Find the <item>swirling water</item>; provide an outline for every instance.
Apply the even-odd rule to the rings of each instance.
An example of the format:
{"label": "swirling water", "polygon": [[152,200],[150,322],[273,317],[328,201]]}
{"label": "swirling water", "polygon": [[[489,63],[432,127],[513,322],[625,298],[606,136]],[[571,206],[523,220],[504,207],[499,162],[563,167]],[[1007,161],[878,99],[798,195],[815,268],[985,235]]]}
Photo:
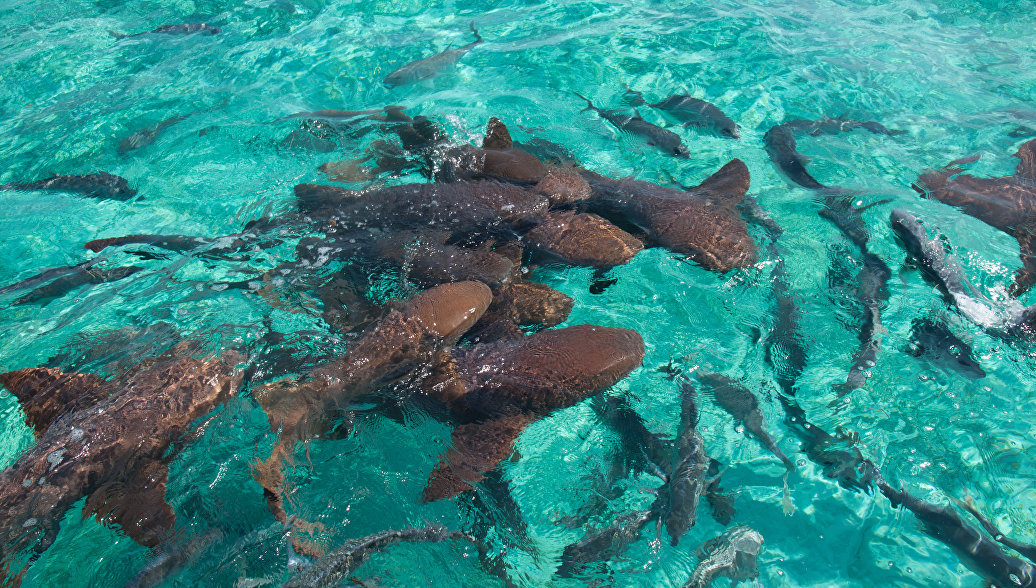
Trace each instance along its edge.
{"label": "swirling water", "polygon": [[[30,304],[12,304],[22,291],[0,297],[0,372],[43,364],[61,354],[66,368],[110,374],[132,341],[146,347],[146,330],[205,340],[211,346],[268,350],[262,338],[273,327],[299,357],[339,353],[348,343],[322,320],[319,305],[303,296],[278,302],[224,284],[254,278],[294,256],[293,239],[235,261],[157,252],[146,260],[119,249],[92,254],[82,244],[97,238],[146,233],[216,236],[237,233],[250,220],[290,210],[297,182],[326,182],[317,165],[362,156],[372,137],[339,138],[334,152],[318,153],[281,144],[300,121],[278,119],[302,110],[376,108],[395,103],[443,123],[457,141],[475,140],[491,115],[505,120],[519,140],[532,134],[568,147],[586,167],[607,175],[695,185],[734,156],[748,163],[752,195],[786,228],[781,245],[809,341],[798,401],[820,427],[858,431],[860,448],[893,482],[934,503],[966,494],[1011,537],[1036,543],[1034,348],[992,337],[962,318],[914,270],[899,271],[904,255],[887,224],[890,209],[905,206],[944,231],[977,287],[1000,301],[1019,262],[1017,244],[1003,233],[934,200],[921,200],[909,186],[923,170],[978,153],[971,174],[999,176],[1014,173],[1015,127],[1036,125],[1036,2],[776,0],[757,2],[323,2],[311,0],[179,1],[3,3],[0,12],[0,183],[101,170],[127,177],[142,197],[126,202],[38,192],[3,191],[0,221],[0,286],[99,256],[103,267],[142,266],[132,277]],[[636,328],[647,342],[645,364],[619,385],[655,432],[675,434],[680,404],[676,386],[655,368],[672,362],[685,370],[708,369],[740,378],[760,397],[769,429],[799,466],[788,482],[795,513],[782,511],[782,465],[703,395],[701,428],[709,453],[727,465],[722,484],[735,495],[737,518],[766,537],[758,572],[760,585],[977,585],[979,580],[948,547],[922,533],[915,519],[880,496],[844,491],[798,453],[799,442],[786,427],[759,340],[773,327],[769,261],[719,276],[661,249],[649,249],[610,273],[618,282],[600,294],[590,294],[591,270],[543,266],[532,275],[577,300],[569,321]],[[291,575],[289,550],[248,467],[275,442],[265,416],[247,392],[265,376],[261,370],[173,461],[167,495],[184,536],[218,536],[167,581],[172,585],[276,585]],[[406,406],[402,422],[360,410],[353,433],[345,439],[311,441],[292,471],[291,513],[324,525],[327,547],[374,532],[432,521],[467,530],[484,523],[465,499],[422,505],[419,493],[449,438],[448,427]],[[518,585],[582,584],[553,576],[564,546],[651,500],[652,476],[626,479],[621,497],[602,502],[582,527],[564,524],[587,503],[618,450],[617,440],[583,404],[535,422],[518,440],[518,459],[501,466],[523,519],[497,525],[489,541]],[[859,132],[799,140],[818,181],[859,190],[862,203],[891,200],[864,212],[874,252],[892,268],[882,349],[867,385],[829,409],[853,359],[859,318],[852,291],[836,275],[855,275],[860,262],[837,230],[818,216],[812,192],[789,186],[762,150],[765,130],[786,120],[825,116],[872,120],[907,133],[890,137]],[[717,105],[743,127],[738,142],[670,125],[692,149],[690,161],[665,157],[583,109],[577,91],[605,107],[619,107],[625,84],[655,99],[683,90]],[[152,554],[119,532],[82,516],[77,506],[64,515],[58,540],[28,568],[25,585],[121,585],[147,564]],[[379,585],[492,585],[499,582],[469,545],[449,543],[393,546],[357,570],[355,576]],[[705,510],[678,547],[654,543],[651,529],[602,572],[617,585],[682,585],[699,559],[694,548],[723,530]],[[912,319],[942,316],[972,347],[987,376],[975,381],[906,353]],[[423,84],[387,90],[380,82],[387,73],[414,59],[471,42],[471,20],[486,39],[449,71]],[[15,398],[3,393],[0,454],[7,465],[34,443]],[[147,35],[118,40],[108,32],[139,32],[186,21],[220,26],[221,35]],[[119,154],[119,139],[174,116],[185,116],[140,150]],[[372,292],[400,294],[398,275],[371,276]],[[644,117],[663,125],[657,112],[642,107]]]}

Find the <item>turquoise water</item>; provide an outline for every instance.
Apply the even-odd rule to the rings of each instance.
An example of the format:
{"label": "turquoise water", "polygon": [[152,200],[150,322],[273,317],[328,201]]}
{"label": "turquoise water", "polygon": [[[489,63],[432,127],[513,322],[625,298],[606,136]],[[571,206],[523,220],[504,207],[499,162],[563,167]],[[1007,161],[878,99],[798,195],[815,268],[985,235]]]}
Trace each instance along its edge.
{"label": "turquoise water", "polygon": [[[991,337],[962,317],[913,271],[899,272],[904,253],[892,238],[887,213],[904,206],[947,234],[975,286],[1000,301],[1019,262],[1013,238],[909,188],[923,170],[978,153],[973,175],[1013,174],[1016,126],[1036,126],[1036,3],[771,1],[758,3],[558,2],[142,2],[0,3],[0,183],[103,170],[126,178],[142,197],[126,202],[42,192],[0,192],[0,285],[12,284],[44,270],[103,256],[102,267],[138,265],[145,269],[119,282],[84,287],[44,304],[11,304],[24,291],[0,296],[0,372],[39,365],[62,353],[66,368],[108,374],[151,324],[217,346],[269,351],[261,339],[272,326],[299,355],[328,356],[348,346],[322,319],[319,303],[303,295],[264,297],[222,285],[255,277],[293,258],[295,239],[235,261],[169,253],[148,261],[114,248],[97,255],[82,248],[89,240],[140,233],[218,236],[240,232],[247,221],[291,210],[295,183],[327,182],[317,165],[360,157],[375,137],[338,137],[334,152],[317,153],[280,144],[300,121],[278,119],[300,111],[375,108],[397,103],[442,123],[456,141],[476,141],[490,115],[502,118],[519,140],[535,135],[565,146],[588,168],[605,175],[695,185],[735,156],[747,163],[753,180],[749,191],[786,230],[781,242],[810,354],[796,397],[814,422],[829,432],[841,425],[860,434],[859,446],[890,482],[936,504],[967,494],[1004,532],[1023,542],[1036,542],[1034,347]],[[532,277],[576,298],[566,325],[589,323],[637,329],[648,347],[643,366],[619,384],[653,431],[674,435],[681,406],[676,386],[655,368],[673,361],[684,370],[707,369],[739,378],[759,396],[769,429],[799,468],[788,480],[794,514],[782,508],[784,467],[703,394],[701,430],[710,454],[727,465],[722,484],[735,495],[736,519],[764,535],[758,583],[765,586],[978,585],[981,579],[880,495],[844,491],[798,451],[800,441],[786,427],[759,338],[772,327],[771,260],[763,255],[756,267],[719,276],[661,249],[649,249],[609,273],[619,281],[599,295],[589,294],[592,270],[543,266]],[[348,439],[311,441],[292,473],[292,515],[324,524],[327,548],[377,531],[432,522],[469,531],[482,523],[463,499],[422,505],[420,492],[449,439],[449,428],[417,410],[405,409],[405,424],[363,411]],[[250,475],[249,460],[264,457],[275,439],[249,390],[262,382],[262,372],[173,460],[167,496],[185,537],[218,529],[222,535],[168,579],[168,585],[275,586],[290,577],[290,551]],[[525,539],[502,523],[488,538],[515,585],[585,585],[553,576],[564,547],[629,511],[650,506],[658,479],[645,474],[620,481],[624,494],[599,506],[585,525],[571,529],[563,523],[583,507],[619,450],[617,439],[584,403],[535,422],[518,441],[519,458],[502,466],[527,529]],[[857,132],[798,140],[818,181],[859,190],[863,203],[891,199],[864,212],[873,251],[892,268],[881,352],[868,384],[835,409],[828,407],[853,360],[859,319],[853,289],[830,278],[833,266],[854,277],[860,263],[852,247],[818,212],[810,191],[790,186],[763,151],[763,133],[785,120],[825,116],[872,120],[908,133],[891,137]],[[743,127],[740,142],[675,127],[693,154],[689,161],[667,157],[582,110],[577,91],[604,107],[620,107],[624,83],[655,100],[684,91],[715,104]],[[27,570],[24,586],[123,585],[148,563],[151,553],[127,537],[80,515],[80,503],[65,514],[57,541]],[[354,572],[374,585],[499,585],[467,543],[394,545]],[[696,546],[723,531],[705,507],[678,547],[655,543],[653,526],[602,574],[616,585],[682,586],[697,563]],[[940,316],[972,347],[987,376],[974,381],[905,353],[912,319]],[[470,42],[472,20],[485,40],[448,71],[422,84],[387,90],[380,80],[403,63]],[[7,465],[34,443],[16,400],[4,392],[0,454]],[[112,37],[182,22],[205,22],[223,29],[220,35]],[[119,154],[120,139],[173,116],[186,116],[140,150]],[[398,274],[370,277],[384,297],[401,292]],[[659,112],[641,108],[644,118],[663,125]]]}

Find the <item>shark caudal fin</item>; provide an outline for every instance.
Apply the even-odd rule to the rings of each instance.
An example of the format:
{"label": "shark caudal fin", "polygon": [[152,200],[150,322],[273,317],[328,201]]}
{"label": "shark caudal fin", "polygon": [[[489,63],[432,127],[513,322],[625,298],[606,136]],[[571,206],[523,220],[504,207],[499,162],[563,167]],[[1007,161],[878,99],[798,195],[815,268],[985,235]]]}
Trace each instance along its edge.
{"label": "shark caudal fin", "polygon": [[588,106],[579,112],[584,112],[588,110],[597,110],[597,109],[588,98],[578,93],[574,92],[575,95],[587,102]]}
{"label": "shark caudal fin", "polygon": [[623,85],[625,91],[623,97],[626,102],[632,106],[639,106],[647,104],[643,98],[642,93],[631,89],[628,85]]}

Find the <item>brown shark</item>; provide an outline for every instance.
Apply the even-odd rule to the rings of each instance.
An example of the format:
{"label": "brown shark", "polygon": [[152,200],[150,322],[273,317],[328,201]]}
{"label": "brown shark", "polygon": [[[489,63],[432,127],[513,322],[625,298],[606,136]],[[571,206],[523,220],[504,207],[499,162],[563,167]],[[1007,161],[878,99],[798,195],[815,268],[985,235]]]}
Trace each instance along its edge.
{"label": "brown shark", "polygon": [[67,374],[51,368],[31,368],[0,374],[0,382],[21,401],[38,443],[0,474],[0,554],[8,571],[20,551],[31,546],[39,553],[55,540],[61,519],[73,504],[85,497],[84,515],[95,514],[99,521],[119,525],[124,532],[142,545],[154,546],[169,535],[176,518],[165,498],[170,447],[189,430],[192,423],[235,395],[242,377],[235,367],[241,356],[231,352],[220,358],[197,359],[191,343],[180,343],[133,374],[110,381],[88,374]]}
{"label": "brown shark", "polygon": [[521,326],[532,326],[541,328],[557,326],[567,318],[573,306],[574,300],[563,293],[543,284],[518,279],[514,279],[495,291],[493,301],[483,316],[469,331],[465,336],[466,340],[483,343],[503,339],[519,339],[524,336],[521,330]]}
{"label": "brown shark", "polygon": [[548,167],[535,156],[515,146],[507,128],[498,118],[492,117],[487,124],[486,135],[480,148],[467,144],[458,145],[434,154],[435,162],[433,176],[438,181],[451,181],[489,178],[519,184],[536,184],[548,173]]}
{"label": "brown shark", "polygon": [[750,182],[749,171],[743,162],[735,158],[699,185],[686,191],[675,190],[644,181],[607,178],[592,172],[582,172],[592,189],[593,196],[588,202],[591,209],[607,218],[614,215],[624,217],[645,231],[650,244],[664,247],[687,256],[709,269],[721,272],[752,265],[757,258],[757,250],[736,207],[746,194]]}
{"label": "brown shark", "polygon": [[327,219],[328,229],[338,234],[377,227],[386,230],[412,230],[419,227],[458,233],[464,233],[496,226],[506,228],[533,222],[546,212],[549,205],[547,197],[514,185],[492,181],[459,181],[448,183],[418,183],[393,186],[367,192],[361,194],[329,186],[300,185],[296,187],[299,211],[313,218]]}
{"label": "brown shark", "polygon": [[473,280],[493,285],[506,281],[515,266],[512,261],[485,248],[474,249],[447,244],[448,234],[427,232],[421,233],[402,232],[377,240],[375,246],[377,252],[380,256],[403,264],[412,277],[429,286],[452,282]]}
{"label": "brown shark", "polygon": [[466,350],[455,350],[443,369],[450,375],[437,384],[436,395],[445,402],[458,423],[452,434],[452,448],[432,472],[424,493],[424,500],[433,501],[449,498],[468,489],[513,452],[514,442],[526,426],[556,410],[571,406],[613,385],[639,366],[644,356],[644,343],[637,331],[584,324],[563,329],[544,331],[518,340],[476,345]]}
{"label": "brown shark", "polygon": [[1023,267],[1017,272],[1011,292],[1017,296],[1027,291],[1036,281],[1036,140],[1030,140],[1022,145],[1014,155],[1020,160],[1013,176],[982,178],[960,173],[963,169],[958,165],[975,159],[959,160],[951,163],[941,170],[928,171],[920,176],[914,187],[917,191],[931,196],[942,202],[959,208],[964,212],[1016,238],[1019,244]]}
{"label": "brown shark", "polygon": [[603,218],[595,214],[562,210],[550,212],[542,219],[524,237],[538,250],[572,265],[603,267],[609,267],[627,263],[639,252],[643,249],[643,243],[630,234]]}
{"label": "brown shark", "polygon": [[[305,441],[331,432],[341,407],[387,374],[429,355],[438,347],[455,341],[476,322],[490,304],[492,295],[488,287],[478,282],[461,282],[438,286],[420,293],[410,300],[405,308],[392,311],[352,345],[345,355],[320,365],[300,380],[284,380],[263,386],[253,394],[268,416],[272,430],[280,430],[278,443],[265,461],[253,463],[253,476],[263,486],[270,510],[283,523],[288,519],[283,503],[284,482],[283,465],[291,462],[296,441]],[[304,543],[296,542],[296,549],[307,550]]]}

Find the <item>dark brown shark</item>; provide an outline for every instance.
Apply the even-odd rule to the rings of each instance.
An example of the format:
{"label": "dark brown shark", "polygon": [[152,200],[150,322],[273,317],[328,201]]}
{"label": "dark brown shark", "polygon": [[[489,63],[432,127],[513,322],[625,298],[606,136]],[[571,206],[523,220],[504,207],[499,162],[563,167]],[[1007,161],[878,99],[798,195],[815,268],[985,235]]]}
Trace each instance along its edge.
{"label": "dark brown shark", "polygon": [[46,191],[67,192],[100,199],[129,200],[137,194],[137,190],[131,188],[126,179],[106,172],[98,172],[93,174],[79,175],[56,175],[39,181],[26,183],[16,182],[0,185],[0,190],[39,191]]}
{"label": "dark brown shark", "polygon": [[454,351],[445,370],[448,375],[437,386],[437,394],[459,423],[452,433],[452,448],[432,473],[424,493],[425,500],[432,501],[448,498],[466,490],[513,452],[513,444],[523,429],[534,421],[558,409],[571,406],[609,387],[623,378],[641,363],[644,353],[643,339],[633,330],[587,325],[580,325],[563,329],[543,331],[518,340],[476,345],[468,349]]}
{"label": "dark brown shark", "polygon": [[0,382],[22,401],[28,420],[36,431],[38,443],[0,474],[0,548],[7,570],[19,551],[31,547],[40,552],[54,542],[62,516],[74,503],[86,497],[85,514],[95,514],[99,521],[119,525],[124,532],[142,545],[155,546],[169,535],[176,517],[164,498],[170,447],[188,431],[192,423],[235,395],[242,376],[235,366],[242,358],[231,351],[220,357],[197,359],[191,343],[180,343],[133,374],[109,382],[88,374],[66,374],[55,369],[33,368],[0,374]]}
{"label": "dark brown shark", "polygon": [[[455,341],[477,321],[489,305],[492,297],[488,287],[478,282],[460,282],[436,287],[418,294],[401,310],[393,310],[351,346],[345,355],[318,366],[302,379],[278,381],[261,387],[253,394],[268,416],[272,430],[279,430],[278,443],[267,460],[253,462],[253,476],[263,486],[270,511],[283,523],[289,519],[283,506],[284,478],[283,465],[292,463],[295,443],[330,433],[344,406],[389,373],[428,355],[438,347]],[[305,550],[305,542],[296,542],[296,548]]]}
{"label": "dark brown shark", "polygon": [[447,244],[448,234],[427,232],[423,233],[402,232],[379,239],[375,242],[376,252],[382,257],[401,263],[409,272],[409,276],[429,287],[445,283],[472,280],[491,285],[501,284],[511,275],[514,265],[512,261],[485,248],[468,248]]}
{"label": "dark brown shark", "polygon": [[447,183],[430,183],[408,184],[383,188],[360,194],[329,186],[302,185],[295,188],[300,211],[314,219],[327,219],[330,231],[341,233],[377,227],[384,230],[412,230],[419,227],[464,234],[496,227],[506,232],[511,228],[532,223],[547,211],[549,204],[546,197],[514,185],[492,181],[460,181]]}
{"label": "dark brown shark", "polygon": [[525,235],[525,239],[539,251],[551,257],[572,265],[600,267],[609,267],[627,263],[639,252],[643,249],[643,243],[630,234],[600,216],[590,213],[581,213],[565,210],[549,212]]}
{"label": "dark brown shark", "polygon": [[524,336],[521,327],[546,328],[558,325],[568,317],[574,302],[572,298],[563,293],[543,284],[519,279],[513,279],[494,292],[493,302],[482,317],[471,329],[465,337],[468,341],[484,343],[502,339],[519,339]]}
{"label": "dark brown shark", "polygon": [[1022,145],[1014,155],[1020,160],[1013,176],[983,178],[962,174],[963,168],[959,167],[965,160],[954,161],[941,170],[927,171],[919,177],[914,187],[918,192],[960,209],[964,212],[1014,237],[1019,242],[1022,267],[1017,273],[1011,291],[1016,296],[1026,292],[1036,281],[1036,140],[1030,140]]}
{"label": "dark brown shark", "polygon": [[587,203],[593,211],[607,218],[619,217],[633,223],[646,232],[649,244],[663,247],[688,256],[694,261],[712,270],[722,272],[752,265],[757,258],[757,250],[736,207],[746,194],[750,183],[749,171],[743,162],[735,158],[699,185],[686,191],[675,190],[647,182],[628,179],[615,180],[590,172],[583,172],[583,176],[590,184],[593,196]]}

